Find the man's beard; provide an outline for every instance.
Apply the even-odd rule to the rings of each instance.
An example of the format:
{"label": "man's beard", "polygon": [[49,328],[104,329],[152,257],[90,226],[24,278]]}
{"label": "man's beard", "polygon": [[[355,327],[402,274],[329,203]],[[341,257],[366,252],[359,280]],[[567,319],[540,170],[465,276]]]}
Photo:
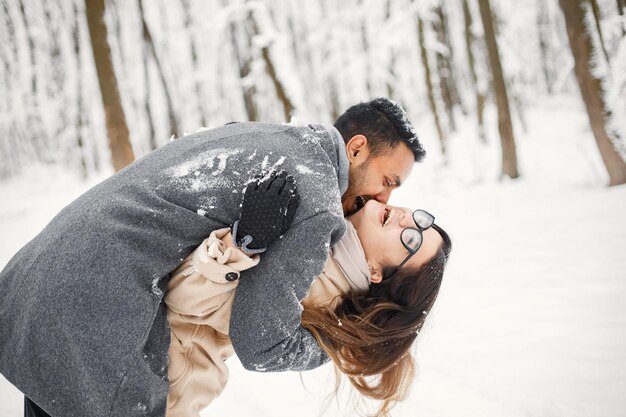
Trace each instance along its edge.
{"label": "man's beard", "polygon": [[350,206],[344,209],[344,215],[347,216],[354,214],[362,208],[370,197],[360,195],[353,191],[362,189],[363,179],[364,178],[369,165],[369,158],[359,166],[357,167],[349,178],[349,182],[348,189],[344,195],[346,199],[353,200],[350,205]]}

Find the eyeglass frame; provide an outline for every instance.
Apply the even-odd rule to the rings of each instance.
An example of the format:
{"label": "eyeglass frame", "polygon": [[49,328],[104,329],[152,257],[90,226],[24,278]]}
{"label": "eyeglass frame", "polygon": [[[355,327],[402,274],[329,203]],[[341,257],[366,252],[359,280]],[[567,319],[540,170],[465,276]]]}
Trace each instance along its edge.
{"label": "eyeglass frame", "polygon": [[[401,269],[401,267],[413,257],[421,247],[423,243],[423,232],[433,226],[435,221],[435,216],[425,210],[421,209],[415,209],[412,214],[412,218],[416,226],[417,227],[407,227],[402,230],[400,237],[401,242],[405,248],[410,254],[403,260],[401,264],[397,267],[387,276],[383,279],[387,279],[391,277]],[[409,229],[417,230],[421,238],[421,240],[418,246],[415,250],[407,246],[401,236]],[[418,225],[414,217],[416,212],[419,211],[423,212],[433,218],[431,224],[424,228]]]}

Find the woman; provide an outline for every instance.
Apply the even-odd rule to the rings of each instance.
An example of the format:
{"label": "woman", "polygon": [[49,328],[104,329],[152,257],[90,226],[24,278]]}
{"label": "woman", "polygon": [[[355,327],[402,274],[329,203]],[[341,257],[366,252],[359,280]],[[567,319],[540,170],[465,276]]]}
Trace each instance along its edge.
{"label": "woman", "polygon": [[[311,332],[340,372],[344,374],[362,395],[382,402],[376,415],[386,415],[394,403],[404,398],[414,374],[414,368],[410,348],[435,301],[452,244],[446,232],[434,224],[434,217],[425,211],[396,208],[371,200],[359,211],[348,218],[348,232],[332,250],[323,272],[312,284],[309,293],[301,302],[303,306],[301,325]],[[169,353],[170,363],[169,370],[170,388],[167,412],[168,417],[196,415],[220,394],[227,381],[228,371],[223,361],[234,353],[228,338],[228,323],[239,272],[259,263],[259,255],[246,255],[233,244],[229,228],[215,231],[174,273],[165,297],[172,334]]]}

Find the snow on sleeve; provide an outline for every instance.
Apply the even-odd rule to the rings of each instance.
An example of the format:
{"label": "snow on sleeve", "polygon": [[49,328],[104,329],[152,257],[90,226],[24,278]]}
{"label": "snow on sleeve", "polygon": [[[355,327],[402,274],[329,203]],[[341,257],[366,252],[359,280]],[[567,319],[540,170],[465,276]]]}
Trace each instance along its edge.
{"label": "snow on sleeve", "polygon": [[249,185],[250,183],[257,182],[257,183],[265,180],[274,173],[277,172],[281,165],[283,165],[286,160],[286,156],[280,156],[277,161],[270,166],[270,158],[273,156],[271,151],[270,154],[265,156],[260,166],[260,172],[261,176],[251,171],[252,177],[247,180],[244,185],[245,186]]}
{"label": "snow on sleeve", "polygon": [[217,197],[215,196],[211,196],[206,198],[204,204],[203,202],[197,210],[197,214],[201,216],[205,216],[208,214],[208,210],[213,209],[216,207],[217,203]]}
{"label": "snow on sleeve", "polygon": [[303,165],[297,165],[296,168],[297,171],[302,174],[312,174],[315,172],[308,167]]}
{"label": "snow on sleeve", "polygon": [[229,179],[225,176],[220,175],[227,169],[228,160],[243,152],[242,150],[232,149],[218,148],[201,153],[196,157],[177,166],[172,168],[171,177],[179,186],[192,191],[205,191],[218,188],[231,188],[233,185]]}
{"label": "snow on sleeve", "polygon": [[153,279],[151,283],[151,293],[160,298],[163,294],[162,290],[158,287],[159,282],[161,277],[157,276],[153,276]]}
{"label": "snow on sleeve", "polygon": [[300,137],[301,135],[301,139],[314,145],[320,145],[321,143],[321,139],[316,135],[312,133],[305,130],[301,132]]}

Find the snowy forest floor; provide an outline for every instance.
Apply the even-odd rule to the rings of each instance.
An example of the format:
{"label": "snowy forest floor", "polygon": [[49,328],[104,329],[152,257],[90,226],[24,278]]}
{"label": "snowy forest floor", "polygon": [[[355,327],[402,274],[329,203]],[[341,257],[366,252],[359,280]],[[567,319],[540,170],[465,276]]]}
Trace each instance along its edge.
{"label": "snowy forest floor", "polygon": [[[521,179],[514,181],[497,181],[499,149],[495,128],[489,132],[490,144],[483,146],[474,138],[472,121],[462,117],[459,132],[449,139],[450,158],[447,167],[441,163],[433,133],[421,128],[427,121],[414,121],[430,153],[425,162],[415,167],[412,178],[391,198],[393,204],[430,210],[453,237],[454,248],[439,298],[416,347],[420,373],[407,400],[393,410],[392,416],[473,416],[524,417],[626,416],[626,203],[626,186],[609,188],[588,122],[578,97],[544,98],[526,112],[528,132],[516,127]],[[305,373],[262,374],[246,372],[234,358],[228,362],[232,374],[225,391],[203,415],[273,417],[297,415],[303,417],[355,415],[347,392],[323,404],[334,387],[334,374],[329,366]],[[0,208],[0,267],[47,223],[61,208],[105,176],[84,183],[59,167],[36,167],[0,185],[3,202]],[[22,395],[0,376],[0,417],[22,416]],[[486,122],[496,127],[495,115],[490,108]]]}

